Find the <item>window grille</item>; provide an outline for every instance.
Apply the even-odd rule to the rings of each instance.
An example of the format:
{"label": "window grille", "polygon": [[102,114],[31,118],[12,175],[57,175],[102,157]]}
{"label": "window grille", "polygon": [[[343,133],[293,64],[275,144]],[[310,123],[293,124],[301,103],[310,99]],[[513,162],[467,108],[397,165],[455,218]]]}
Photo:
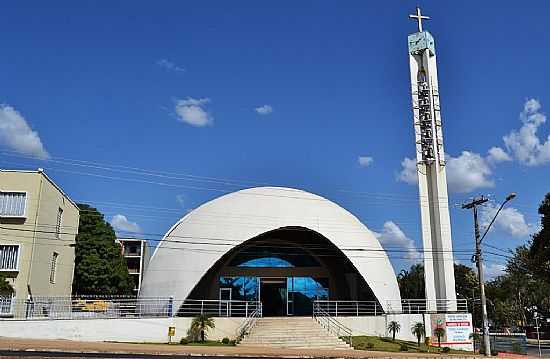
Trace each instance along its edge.
{"label": "window grille", "polygon": [[26,192],[0,192],[0,217],[25,217],[26,196]]}
{"label": "window grille", "polygon": [[0,295],[0,315],[4,315],[13,313],[12,312],[12,302],[13,296],[9,294],[7,295]]}
{"label": "window grille", "polygon": [[52,255],[50,270],[50,282],[51,284],[55,284],[56,274],[56,270],[58,255],[58,253],[54,252]]}
{"label": "window grille", "polygon": [[61,225],[62,225],[63,209],[61,208],[58,209],[56,227],[55,234],[56,238],[60,239]]}
{"label": "window grille", "polygon": [[18,265],[19,245],[0,245],[0,271],[14,271],[18,270]]}

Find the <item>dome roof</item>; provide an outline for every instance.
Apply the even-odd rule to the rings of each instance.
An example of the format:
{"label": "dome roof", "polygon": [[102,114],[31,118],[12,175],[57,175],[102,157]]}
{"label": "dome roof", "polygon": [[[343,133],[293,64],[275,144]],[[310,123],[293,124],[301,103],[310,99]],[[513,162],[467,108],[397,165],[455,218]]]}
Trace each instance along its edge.
{"label": "dome roof", "polygon": [[[280,187],[256,187],[231,193],[208,202],[188,213],[169,230],[157,247],[146,270],[140,292],[140,297],[175,297],[177,306],[187,297],[194,287],[207,272],[225,253],[248,240],[270,231],[286,227],[303,227],[314,231],[325,237],[344,253],[367,283],[378,300],[385,307],[388,300],[399,301],[400,295],[396,277],[388,257],[375,236],[352,214],[338,205],[320,196],[300,190]],[[357,251],[358,247],[367,251]]]}

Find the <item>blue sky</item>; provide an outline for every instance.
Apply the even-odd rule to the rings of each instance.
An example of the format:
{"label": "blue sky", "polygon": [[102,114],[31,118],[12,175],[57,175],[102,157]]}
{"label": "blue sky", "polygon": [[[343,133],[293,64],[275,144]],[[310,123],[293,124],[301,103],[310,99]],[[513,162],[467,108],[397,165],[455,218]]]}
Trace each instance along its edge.
{"label": "blue sky", "polygon": [[[0,35],[4,51],[0,59],[0,104],[0,166],[4,168],[43,168],[76,200],[91,201],[121,228],[137,230],[144,236],[163,233],[187,211],[225,192],[257,184],[295,187],[325,196],[354,213],[386,243],[412,250],[420,245],[417,187],[402,180],[403,160],[415,154],[410,104],[407,35],[417,29],[415,23],[407,18],[418,2],[314,1],[205,1],[197,2],[163,1],[69,2],[17,1],[2,5]],[[537,206],[549,189],[547,180],[550,161],[549,125],[544,114],[550,106],[548,87],[550,55],[550,34],[545,26],[550,7],[546,2],[456,2],[424,1],[419,4],[433,19],[424,26],[435,36],[448,167],[454,247],[461,250],[473,248],[471,213],[461,210],[459,204],[476,194],[490,195],[495,206],[509,191],[519,193],[486,241],[505,250],[525,242],[538,227]],[[232,185],[198,178],[172,179],[158,176],[159,171],[233,180]],[[114,172],[114,166],[138,167],[157,175]],[[504,258],[488,255],[489,272],[496,273]],[[391,255],[397,270],[411,262]],[[90,167],[90,162],[106,164],[101,168]],[[483,210],[488,218],[491,206]]]}

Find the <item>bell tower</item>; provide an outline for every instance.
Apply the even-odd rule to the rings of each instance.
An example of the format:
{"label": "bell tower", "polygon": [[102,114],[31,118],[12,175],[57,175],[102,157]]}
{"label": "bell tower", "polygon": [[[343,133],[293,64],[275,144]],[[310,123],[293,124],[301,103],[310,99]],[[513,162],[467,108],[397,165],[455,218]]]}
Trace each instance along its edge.
{"label": "bell tower", "polygon": [[456,298],[454,268],[448,200],[442,125],[438,85],[435,43],[433,36],[428,32],[423,30],[422,21],[431,19],[421,14],[421,9],[417,8],[416,15],[409,15],[409,17],[418,21],[418,32],[408,35],[408,47],[410,67],[413,119],[416,143],[416,152],[424,257],[425,287],[425,293],[428,300],[428,310],[451,311],[456,310]]}

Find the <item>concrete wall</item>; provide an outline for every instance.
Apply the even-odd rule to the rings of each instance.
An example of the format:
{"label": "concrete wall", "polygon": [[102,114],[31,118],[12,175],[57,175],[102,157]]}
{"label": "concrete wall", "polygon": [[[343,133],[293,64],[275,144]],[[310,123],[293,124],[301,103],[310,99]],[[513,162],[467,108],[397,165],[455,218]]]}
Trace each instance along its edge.
{"label": "concrete wall", "polygon": [[361,335],[391,337],[391,335],[387,329],[388,323],[392,321],[397,321],[401,326],[401,331],[395,335],[397,339],[412,341],[416,341],[417,339],[412,333],[410,329],[415,323],[420,322],[425,323],[427,335],[431,335],[430,321],[429,314],[424,319],[422,314],[394,314],[396,315],[378,316],[365,316],[339,317],[335,318],[342,324],[351,329],[355,336]]}
{"label": "concrete wall", "polygon": [[[168,341],[168,329],[171,325],[176,327],[176,334],[172,340],[177,341],[186,336],[193,318],[179,318],[126,319],[98,319],[76,320],[30,320],[26,321],[12,320],[5,320],[0,322],[0,337],[43,339],[62,339],[80,341],[106,341],[163,343]],[[237,330],[244,318],[214,318],[216,327],[207,333],[208,339],[215,340],[220,340],[226,337],[232,339],[236,338]]]}
{"label": "concrete wall", "polygon": [[[29,285],[34,296],[67,296],[71,294],[74,264],[74,248],[68,246],[73,243],[78,229],[79,217],[79,211],[75,204],[42,171],[10,171],[0,170],[0,190],[7,191],[26,192],[25,218],[0,218],[0,223],[3,228],[1,232],[0,244],[19,244],[19,266],[17,271],[4,272],[15,291],[15,299],[27,299]],[[55,283],[50,283],[50,270],[53,252],[58,253],[56,270]],[[55,234],[58,212],[59,208],[63,209],[63,214],[59,239]]]}

